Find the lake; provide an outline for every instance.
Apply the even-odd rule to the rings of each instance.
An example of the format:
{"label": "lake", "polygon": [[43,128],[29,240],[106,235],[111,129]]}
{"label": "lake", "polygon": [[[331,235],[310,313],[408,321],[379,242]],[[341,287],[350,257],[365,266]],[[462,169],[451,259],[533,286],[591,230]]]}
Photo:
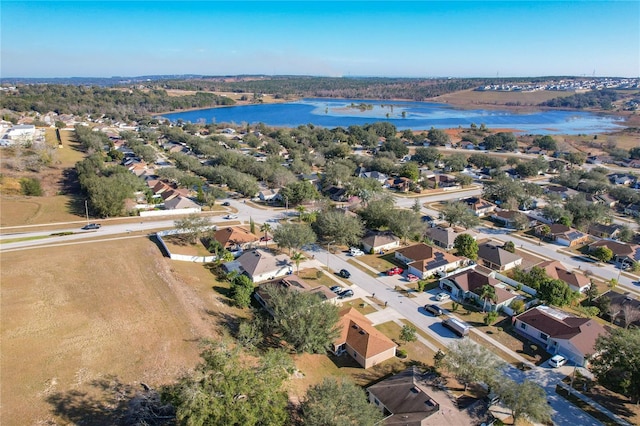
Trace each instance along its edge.
{"label": "lake", "polygon": [[[280,127],[295,127],[309,123],[327,128],[346,127],[353,125],[362,125],[379,121],[387,121],[393,124],[399,129],[426,130],[432,127],[441,128],[469,127],[473,122],[477,125],[484,124],[490,128],[516,129],[520,132],[538,134],[589,134],[609,132],[624,128],[622,118],[595,114],[587,112],[558,110],[519,113],[501,110],[465,109],[458,109],[446,104],[424,102],[360,100],[350,99],[303,99],[298,101],[285,103],[224,107],[166,114],[162,116],[174,122],[181,119],[186,122],[227,123],[263,123],[269,126]],[[357,108],[361,104],[365,104],[365,108]]]}

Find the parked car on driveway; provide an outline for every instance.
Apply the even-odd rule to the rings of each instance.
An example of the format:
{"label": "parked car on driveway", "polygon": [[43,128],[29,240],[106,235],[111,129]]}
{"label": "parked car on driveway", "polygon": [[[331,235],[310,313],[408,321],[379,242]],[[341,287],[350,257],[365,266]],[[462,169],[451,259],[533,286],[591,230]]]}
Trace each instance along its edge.
{"label": "parked car on driveway", "polygon": [[330,287],[330,290],[335,293],[339,293],[343,291],[343,287],[338,285]]}
{"label": "parked car on driveway", "polygon": [[558,354],[552,357],[548,362],[550,367],[555,368],[561,367],[562,365],[566,364],[567,360],[568,359],[563,356]]}
{"label": "parked car on driveway", "polygon": [[399,275],[403,273],[403,269],[399,267],[396,267],[389,269],[386,273],[388,276]]}
{"label": "parked car on driveway", "polygon": [[349,289],[347,289],[343,291],[339,293],[338,292],[338,297],[341,299],[349,297],[352,297],[354,294],[353,290]]}
{"label": "parked car on driveway", "polygon": [[230,206],[230,202],[226,201],[222,203],[222,206]]}
{"label": "parked car on driveway", "polygon": [[101,225],[96,223],[90,223],[80,228],[83,230],[95,230],[100,229]]}
{"label": "parked car on driveway", "polygon": [[349,251],[350,255],[355,257],[356,256],[360,256],[364,255],[364,252],[360,249],[355,247],[351,247]]}
{"label": "parked car on driveway", "polygon": [[260,239],[261,242],[267,242],[272,240],[272,238],[268,236],[262,236]]}
{"label": "parked car on driveway", "polygon": [[450,295],[449,294],[445,292],[441,292],[436,295],[436,300],[438,301],[442,301],[450,299]]}
{"label": "parked car on driveway", "polygon": [[340,277],[348,279],[349,277],[350,279],[350,272],[345,269],[341,269],[338,274]]}
{"label": "parked car on driveway", "polygon": [[229,214],[222,217],[225,219],[237,219],[238,217],[238,215],[234,214]]}
{"label": "parked car on driveway", "polygon": [[413,274],[408,274],[406,277],[408,281],[413,282],[418,280],[419,278],[419,277]]}

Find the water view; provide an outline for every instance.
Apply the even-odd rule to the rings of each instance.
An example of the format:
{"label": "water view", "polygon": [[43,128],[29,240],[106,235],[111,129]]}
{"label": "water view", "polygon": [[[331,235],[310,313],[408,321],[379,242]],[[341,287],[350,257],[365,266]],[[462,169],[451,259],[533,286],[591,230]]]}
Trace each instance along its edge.
{"label": "water view", "polygon": [[266,104],[217,108],[167,114],[163,116],[174,122],[181,120],[186,122],[227,123],[263,123],[270,126],[283,127],[295,127],[309,123],[329,128],[362,125],[379,121],[388,121],[400,129],[426,130],[432,127],[440,128],[469,127],[473,122],[477,125],[484,124],[490,128],[499,128],[512,129],[525,133],[546,134],[589,134],[615,131],[623,127],[622,118],[577,111],[543,111],[519,113],[502,110],[486,110],[480,109],[468,110],[458,109],[446,104],[419,102],[358,100],[352,99],[303,99],[295,102],[275,104]]}

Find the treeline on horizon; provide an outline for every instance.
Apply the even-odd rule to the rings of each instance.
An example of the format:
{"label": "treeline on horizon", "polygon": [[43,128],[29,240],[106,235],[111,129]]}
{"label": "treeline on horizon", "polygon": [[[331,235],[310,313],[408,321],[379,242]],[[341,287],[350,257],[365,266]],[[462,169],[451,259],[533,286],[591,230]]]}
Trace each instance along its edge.
{"label": "treeline on horizon", "polygon": [[540,106],[578,109],[599,107],[604,110],[609,110],[613,108],[613,102],[614,102],[620,99],[619,95],[615,90],[603,89],[601,90],[594,90],[584,93],[580,93],[565,97],[559,97],[551,99],[540,104]]}
{"label": "treeline on horizon", "polygon": [[65,114],[88,115],[99,117],[104,116],[112,120],[136,120],[163,112],[193,108],[205,108],[223,105],[232,105],[236,102],[229,98],[211,93],[198,92],[194,94],[179,96],[169,96],[166,90],[155,88],[150,89],[128,88],[109,88],[93,86],[83,86],[48,84],[41,85],[24,85],[18,86],[16,91],[5,91],[0,98],[0,108],[20,112],[26,112],[33,111],[44,114],[52,111],[58,114]]}

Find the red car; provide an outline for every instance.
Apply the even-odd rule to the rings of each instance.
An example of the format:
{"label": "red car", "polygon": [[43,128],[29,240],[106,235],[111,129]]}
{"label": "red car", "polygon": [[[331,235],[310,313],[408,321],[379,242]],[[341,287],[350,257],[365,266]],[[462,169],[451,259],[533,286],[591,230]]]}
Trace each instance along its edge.
{"label": "red car", "polygon": [[387,271],[387,274],[388,276],[399,275],[403,273],[403,269],[399,267],[394,267]]}
{"label": "red car", "polygon": [[418,280],[419,278],[419,277],[413,274],[408,274],[406,278],[407,278],[408,281],[413,282]]}

